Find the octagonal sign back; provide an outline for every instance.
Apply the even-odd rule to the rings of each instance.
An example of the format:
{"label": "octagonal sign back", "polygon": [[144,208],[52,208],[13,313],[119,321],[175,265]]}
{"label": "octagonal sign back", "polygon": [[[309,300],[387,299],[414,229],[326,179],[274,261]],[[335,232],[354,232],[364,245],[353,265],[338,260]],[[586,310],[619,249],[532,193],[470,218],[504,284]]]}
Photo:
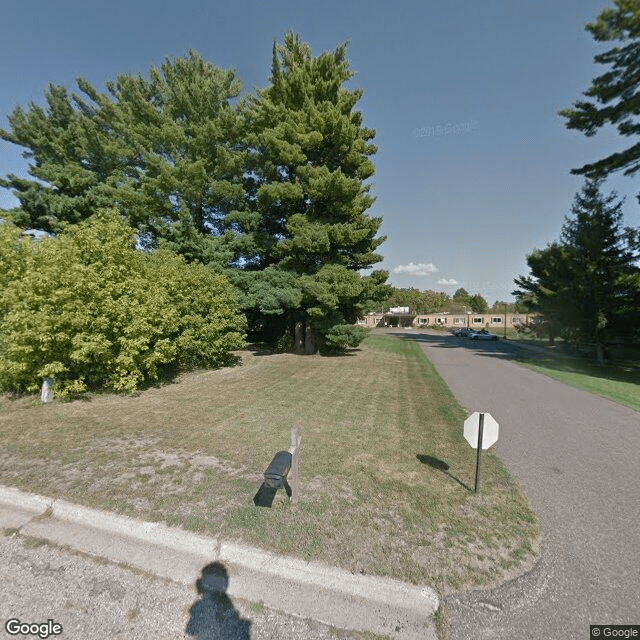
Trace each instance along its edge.
{"label": "octagonal sign back", "polygon": [[[499,425],[489,413],[484,413],[483,433],[482,450],[487,449],[497,442],[498,438]],[[475,449],[477,448],[480,416],[480,412],[474,412],[464,421],[464,436],[468,443]]]}

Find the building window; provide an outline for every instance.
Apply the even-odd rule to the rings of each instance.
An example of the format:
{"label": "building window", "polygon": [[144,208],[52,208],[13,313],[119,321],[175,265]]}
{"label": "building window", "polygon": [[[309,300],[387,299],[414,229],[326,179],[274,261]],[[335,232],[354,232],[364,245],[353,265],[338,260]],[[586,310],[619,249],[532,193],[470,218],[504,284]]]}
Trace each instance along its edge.
{"label": "building window", "polygon": [[474,325],[475,324],[483,324],[483,318],[481,317],[474,317],[472,321]]}
{"label": "building window", "polygon": [[516,316],[512,317],[512,324],[518,324],[522,323],[522,319],[520,317]]}
{"label": "building window", "polygon": [[502,317],[492,317],[491,320],[492,324],[502,324]]}
{"label": "building window", "polygon": [[447,318],[444,318],[440,317],[438,318],[437,319],[437,323],[440,324],[447,324]]}
{"label": "building window", "polygon": [[454,325],[464,325],[465,323],[465,318],[454,318]]}
{"label": "building window", "polygon": [[430,324],[429,323],[429,319],[427,318],[420,318],[419,320],[419,324],[424,325]]}

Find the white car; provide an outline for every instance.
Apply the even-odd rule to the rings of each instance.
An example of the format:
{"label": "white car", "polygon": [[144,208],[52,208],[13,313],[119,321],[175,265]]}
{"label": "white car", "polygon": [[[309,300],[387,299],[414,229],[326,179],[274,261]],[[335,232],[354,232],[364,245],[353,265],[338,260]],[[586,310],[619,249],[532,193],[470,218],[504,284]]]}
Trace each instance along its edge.
{"label": "white car", "polygon": [[498,336],[489,332],[485,330],[479,331],[471,331],[468,336],[471,340],[483,340],[496,341],[498,340]]}

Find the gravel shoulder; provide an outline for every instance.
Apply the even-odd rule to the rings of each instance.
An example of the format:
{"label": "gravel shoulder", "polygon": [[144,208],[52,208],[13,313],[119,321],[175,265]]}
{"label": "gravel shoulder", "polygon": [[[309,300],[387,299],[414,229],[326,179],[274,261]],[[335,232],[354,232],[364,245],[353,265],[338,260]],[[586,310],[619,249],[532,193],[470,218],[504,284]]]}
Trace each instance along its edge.
{"label": "gravel shoulder", "polygon": [[2,579],[0,583],[2,622],[0,637],[14,637],[5,630],[5,622],[14,618],[23,623],[46,623],[48,619],[62,626],[61,638],[91,640],[153,638],[157,640],[278,640],[288,638],[304,638],[310,640],[363,640],[375,637],[347,632],[312,620],[289,615],[236,598],[218,596],[204,589],[199,593],[195,585],[189,587],[175,582],[125,568],[65,549],[49,546],[36,539],[15,535],[0,537],[0,557],[2,561]]}

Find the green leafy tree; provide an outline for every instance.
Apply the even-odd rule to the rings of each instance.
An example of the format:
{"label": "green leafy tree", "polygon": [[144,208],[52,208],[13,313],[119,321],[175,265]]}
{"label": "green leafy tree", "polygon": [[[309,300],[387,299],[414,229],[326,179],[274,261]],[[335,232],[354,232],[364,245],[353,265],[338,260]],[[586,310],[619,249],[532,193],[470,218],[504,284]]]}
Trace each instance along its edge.
{"label": "green leafy tree", "polygon": [[515,302],[509,302],[500,300],[496,300],[488,311],[498,313],[515,313],[527,310],[521,303]]}
{"label": "green leafy tree", "polygon": [[450,296],[445,292],[438,292],[430,290],[427,290],[422,293],[422,297],[424,306],[424,313],[433,313],[442,311],[451,300]]}
{"label": "green leafy tree", "polygon": [[[588,136],[592,136],[603,126],[609,124],[615,126],[620,136],[636,138],[640,132],[638,104],[640,97],[640,85],[638,81],[638,60],[640,56],[640,5],[637,0],[614,0],[615,7],[604,8],[594,23],[587,24],[586,28],[598,42],[619,41],[620,45],[594,57],[596,64],[608,66],[609,70],[594,79],[591,86],[584,94],[587,100],[577,101],[572,107],[559,112],[566,120],[566,127],[584,132]],[[598,161],[571,171],[592,178],[601,177],[619,170],[624,170],[624,175],[634,175],[640,168],[640,143],[636,140],[628,148],[610,155]]]}
{"label": "green leafy tree", "polygon": [[470,295],[464,288],[460,288],[455,291],[452,297],[454,301],[460,304],[469,304]]}
{"label": "green leafy tree", "polygon": [[149,77],[122,75],[107,84],[108,93],[100,93],[84,79],[78,78],[79,95],[70,93],[63,87],[50,85],[45,93],[45,107],[32,104],[26,111],[19,106],[9,115],[10,131],[0,130],[0,137],[23,148],[30,163],[30,180],[11,175],[0,181],[0,186],[11,189],[21,204],[12,215],[17,225],[56,232],[66,223],[77,223],[92,216],[99,208],[116,207],[140,233],[140,240],[153,246],[159,238],[164,238],[169,248],[184,255],[188,261],[217,262],[224,266],[235,257],[234,232],[224,220],[236,208],[242,208],[244,195],[243,156],[237,144],[237,115],[230,103],[239,94],[240,84],[232,71],[221,70],[206,62],[194,51],[184,57],[165,61],[160,68],[151,68]]}
{"label": "green leafy tree", "polygon": [[488,305],[485,299],[479,294],[472,295],[463,288],[458,288],[450,300],[444,307],[447,310],[454,313],[462,313],[466,311],[472,311],[476,313],[485,313],[488,309]]}
{"label": "green leafy tree", "polygon": [[403,306],[408,306],[413,313],[420,314],[436,313],[442,311],[460,313],[466,310],[484,314],[488,309],[488,305],[485,299],[479,294],[470,295],[464,288],[459,288],[451,298],[447,293],[428,290],[421,292],[415,288],[402,288],[392,287],[390,296],[385,301],[384,308]]}
{"label": "green leafy tree", "polygon": [[416,288],[400,288],[392,287],[392,293],[386,300],[384,305],[385,309],[393,307],[408,307],[412,313],[418,314],[427,312],[425,300],[422,292]]}
{"label": "green leafy tree", "polygon": [[459,288],[453,295],[449,303],[444,307],[449,311],[455,313],[461,313],[467,311],[472,311],[478,313],[483,313],[487,311],[488,307],[485,299],[479,294],[472,295],[463,288]]}
{"label": "green leafy tree", "polygon": [[243,112],[253,189],[247,190],[252,209],[236,216],[241,232],[239,240],[245,247],[243,258],[249,271],[258,271],[272,267],[295,275],[299,280],[303,300],[289,326],[295,326],[296,347],[313,353],[320,345],[330,327],[336,324],[353,323],[372,300],[382,301],[389,291],[384,287],[387,272],[375,271],[366,277],[358,274],[383,259],[374,251],[385,239],[376,236],[382,220],[366,214],[374,200],[365,181],[374,174],[371,158],[377,148],[370,142],[375,132],[362,126],[362,114],[354,108],[362,94],[362,90],[348,90],[343,86],[353,75],[346,57],[346,44],[314,58],[309,46],[289,31],[281,44],[274,44],[270,85],[249,102]]}
{"label": "green leafy tree", "polygon": [[21,278],[24,273],[25,267],[31,248],[31,243],[29,238],[24,235],[20,229],[12,223],[9,215],[4,220],[0,219],[0,291],[4,290],[11,280]]}
{"label": "green leafy tree", "polygon": [[167,250],[145,253],[135,250],[135,232],[115,215],[108,213],[64,229],[57,237],[35,242],[21,239],[17,228],[8,223],[0,225],[0,278],[4,284],[0,292],[0,390],[36,392],[43,377],[55,377],[58,396],[63,396],[93,388],[111,388],[116,391],[133,391],[144,381],[161,379],[177,368],[214,367],[234,362],[231,351],[242,347],[246,320],[238,311],[232,287],[225,278],[198,264],[186,265],[183,258]]}
{"label": "green leafy tree", "polygon": [[482,295],[478,294],[474,294],[468,298],[468,303],[472,311],[476,313],[486,313],[488,310],[488,303]]}

